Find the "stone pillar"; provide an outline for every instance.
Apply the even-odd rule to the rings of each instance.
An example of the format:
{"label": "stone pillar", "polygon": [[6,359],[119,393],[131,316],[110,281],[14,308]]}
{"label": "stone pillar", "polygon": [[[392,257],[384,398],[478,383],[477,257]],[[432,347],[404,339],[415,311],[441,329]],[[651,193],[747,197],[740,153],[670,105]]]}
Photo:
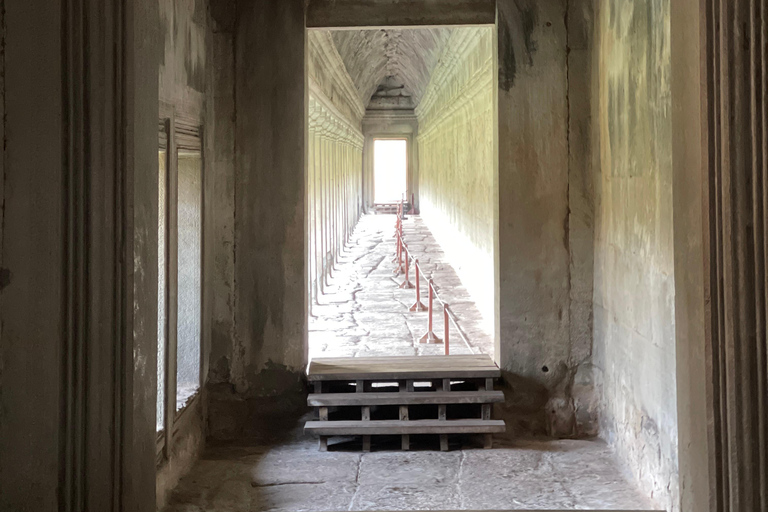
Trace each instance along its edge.
{"label": "stone pillar", "polygon": [[703,69],[702,20],[696,13],[703,1],[698,0],[685,0],[671,3],[671,59],[673,190],[676,366],[677,370],[678,455],[680,500],[679,509],[684,512],[715,512],[710,460],[713,454],[708,441],[708,396],[705,323],[704,266],[704,215],[705,185],[703,167],[705,155],[704,122],[701,103],[706,91],[702,86]]}
{"label": "stone pillar", "polygon": [[298,390],[301,385],[301,374],[307,358],[307,301],[305,212],[306,190],[305,163],[305,116],[306,100],[304,2],[300,0],[238,2],[235,35],[236,96],[237,105],[236,128],[235,298],[236,334],[244,350],[234,357],[245,357],[247,389],[239,390],[249,396]]}
{"label": "stone pillar", "polygon": [[[498,0],[498,85],[499,301],[500,337],[495,356],[507,379],[512,380],[516,391],[538,399],[527,404],[528,411],[537,410],[541,413],[547,404],[547,430],[554,435],[571,435],[575,433],[573,405],[567,393],[575,369],[570,366],[569,314],[570,264],[568,231],[569,211],[568,182],[568,126],[565,6],[564,0],[528,1]],[[544,428],[539,417],[537,427]]]}
{"label": "stone pillar", "polygon": [[683,511],[768,511],[768,314],[768,194],[768,29],[765,22],[768,10],[765,2],[708,0],[680,2],[672,11],[675,186],[674,193],[676,286],[676,312],[682,505]]}

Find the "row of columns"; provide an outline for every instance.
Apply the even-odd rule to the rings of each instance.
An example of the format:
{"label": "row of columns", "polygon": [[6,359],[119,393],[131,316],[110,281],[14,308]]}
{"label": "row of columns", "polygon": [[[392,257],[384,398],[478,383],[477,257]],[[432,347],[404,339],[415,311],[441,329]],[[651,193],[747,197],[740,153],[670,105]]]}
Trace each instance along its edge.
{"label": "row of columns", "polygon": [[310,95],[309,106],[309,128],[307,169],[308,179],[307,189],[308,221],[308,274],[310,307],[318,303],[319,297],[324,292],[335,265],[359,217],[361,210],[362,160],[363,136],[359,130]]}

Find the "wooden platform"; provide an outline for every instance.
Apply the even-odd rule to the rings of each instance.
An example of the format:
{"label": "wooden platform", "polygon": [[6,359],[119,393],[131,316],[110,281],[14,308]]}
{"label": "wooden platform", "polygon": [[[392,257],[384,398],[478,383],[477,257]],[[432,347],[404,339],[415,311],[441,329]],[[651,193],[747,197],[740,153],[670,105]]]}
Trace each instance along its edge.
{"label": "wooden platform", "polygon": [[[505,401],[503,393],[493,389],[494,379],[500,377],[500,370],[488,355],[476,355],[434,356],[401,356],[366,358],[335,358],[315,359],[309,365],[307,376],[315,391],[308,398],[308,405],[316,407],[318,420],[306,422],[305,431],[320,436],[320,450],[327,449],[328,436],[363,436],[363,451],[371,450],[371,435],[400,435],[402,449],[410,449],[410,434],[439,434],[441,450],[448,450],[448,434],[484,434],[486,447],[492,447],[492,434],[506,431],[504,421],[491,419],[491,404]],[[350,419],[356,412],[358,418]]]}
{"label": "wooden platform", "polygon": [[359,379],[372,380],[431,379],[448,377],[453,378],[500,378],[500,370],[487,354],[474,355],[401,356],[357,358],[329,358],[315,359],[310,362],[307,374],[309,382],[336,380],[355,380]]}

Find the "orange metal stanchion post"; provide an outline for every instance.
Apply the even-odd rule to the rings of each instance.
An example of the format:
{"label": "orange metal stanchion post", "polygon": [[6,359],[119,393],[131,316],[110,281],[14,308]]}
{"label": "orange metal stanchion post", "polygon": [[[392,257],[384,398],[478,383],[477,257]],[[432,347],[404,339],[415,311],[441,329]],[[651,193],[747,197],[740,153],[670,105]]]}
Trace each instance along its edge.
{"label": "orange metal stanchion post", "polygon": [[416,302],[408,309],[411,311],[419,312],[427,309],[420,300],[420,269],[418,259],[414,260],[415,273],[415,277],[416,285],[415,283],[416,295]]}
{"label": "orange metal stanchion post", "polygon": [[440,343],[443,341],[435,335],[433,331],[433,296],[434,298],[433,282],[430,278],[428,281],[429,292],[428,297],[428,330],[426,334],[420,338],[420,343]]}
{"label": "orange metal stanchion post", "polygon": [[402,242],[403,251],[405,254],[405,280],[399,286],[400,289],[410,289],[414,288],[414,284],[410,282],[409,277],[410,255],[405,242]]}
{"label": "orange metal stanchion post", "polygon": [[402,259],[403,249],[402,250],[403,243],[401,238],[398,233],[397,239],[398,249],[398,267],[392,272],[396,275],[399,275],[403,270],[403,257]]}
{"label": "orange metal stanchion post", "polygon": [[398,204],[397,207],[396,214],[396,218],[395,233],[392,237],[396,237],[399,232],[402,236],[402,204]]}
{"label": "orange metal stanchion post", "polygon": [[445,355],[449,355],[449,326],[450,326],[449,322],[448,305],[444,303],[444,341]]}
{"label": "orange metal stanchion post", "polygon": [[[398,236],[398,235],[397,231],[395,234],[396,242],[396,248],[395,257],[391,260],[393,264],[399,262],[401,249],[400,240]],[[393,272],[397,274],[397,271]]]}

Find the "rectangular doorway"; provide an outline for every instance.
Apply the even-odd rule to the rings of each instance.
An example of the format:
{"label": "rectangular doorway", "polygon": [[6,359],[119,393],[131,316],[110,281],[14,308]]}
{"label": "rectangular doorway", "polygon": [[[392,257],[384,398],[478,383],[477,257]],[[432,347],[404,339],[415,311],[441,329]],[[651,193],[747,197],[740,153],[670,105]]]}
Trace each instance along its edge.
{"label": "rectangular doorway", "polygon": [[403,139],[375,139],[374,144],[374,202],[378,204],[398,202],[403,199],[407,200],[407,141]]}

